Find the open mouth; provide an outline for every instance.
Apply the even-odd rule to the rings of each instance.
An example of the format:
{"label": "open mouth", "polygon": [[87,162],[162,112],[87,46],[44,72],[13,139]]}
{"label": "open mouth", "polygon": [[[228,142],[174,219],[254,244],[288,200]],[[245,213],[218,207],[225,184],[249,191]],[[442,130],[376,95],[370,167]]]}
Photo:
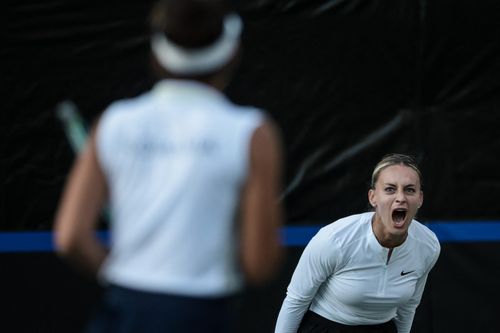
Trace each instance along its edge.
{"label": "open mouth", "polygon": [[393,210],[392,215],[392,219],[396,227],[402,227],[404,224],[407,212],[407,210],[405,209],[399,208],[401,209],[397,209]]}

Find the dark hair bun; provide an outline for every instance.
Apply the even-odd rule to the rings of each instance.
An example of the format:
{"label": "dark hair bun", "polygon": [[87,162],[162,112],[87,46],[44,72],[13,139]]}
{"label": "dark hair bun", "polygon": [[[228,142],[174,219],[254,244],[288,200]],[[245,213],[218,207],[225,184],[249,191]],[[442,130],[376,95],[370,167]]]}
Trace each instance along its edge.
{"label": "dark hair bun", "polygon": [[223,30],[223,21],[225,16],[228,12],[228,8],[224,2],[219,0],[163,0],[153,9],[152,26],[154,32],[161,32],[170,40],[179,46],[190,49],[202,48],[211,45],[221,34]]}

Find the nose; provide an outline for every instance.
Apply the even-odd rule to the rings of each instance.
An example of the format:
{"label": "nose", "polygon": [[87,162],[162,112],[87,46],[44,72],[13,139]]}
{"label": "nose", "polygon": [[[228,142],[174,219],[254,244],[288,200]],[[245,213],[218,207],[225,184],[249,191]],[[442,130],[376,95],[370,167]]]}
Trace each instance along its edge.
{"label": "nose", "polygon": [[406,202],[406,198],[404,194],[404,191],[400,190],[396,192],[396,199],[395,199],[397,203],[402,203]]}

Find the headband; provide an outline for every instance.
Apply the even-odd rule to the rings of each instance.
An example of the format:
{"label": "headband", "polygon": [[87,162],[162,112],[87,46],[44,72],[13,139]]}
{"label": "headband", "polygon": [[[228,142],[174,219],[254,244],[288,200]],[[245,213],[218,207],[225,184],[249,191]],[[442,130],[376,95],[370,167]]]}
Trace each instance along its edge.
{"label": "headband", "polygon": [[194,75],[207,73],[215,70],[221,67],[231,59],[239,45],[239,40],[243,24],[241,18],[236,14],[229,14],[224,19],[223,31],[220,37],[210,46],[198,49],[188,49],[177,45],[170,40],[162,33],[155,33],[152,38],[151,43],[153,53],[160,64],[166,69],[174,74],[189,75]]}

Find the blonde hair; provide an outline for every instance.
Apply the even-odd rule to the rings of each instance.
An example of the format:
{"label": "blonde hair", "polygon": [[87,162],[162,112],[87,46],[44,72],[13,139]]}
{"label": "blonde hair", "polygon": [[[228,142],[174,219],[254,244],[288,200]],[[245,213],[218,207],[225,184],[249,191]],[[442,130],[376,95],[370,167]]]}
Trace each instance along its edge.
{"label": "blonde hair", "polygon": [[419,178],[420,184],[421,189],[422,187],[422,176],[420,171],[414,158],[408,155],[393,153],[384,156],[377,164],[374,169],[372,174],[371,183],[371,188],[374,189],[379,176],[382,170],[390,166],[395,165],[404,165],[414,170],[417,174]]}

